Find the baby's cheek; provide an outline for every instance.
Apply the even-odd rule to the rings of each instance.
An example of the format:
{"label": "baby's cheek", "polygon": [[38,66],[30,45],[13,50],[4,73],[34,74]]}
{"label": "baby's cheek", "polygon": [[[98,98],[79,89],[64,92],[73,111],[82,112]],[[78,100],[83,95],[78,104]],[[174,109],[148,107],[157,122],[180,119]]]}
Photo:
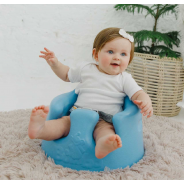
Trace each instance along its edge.
{"label": "baby's cheek", "polygon": [[128,66],[129,60],[125,60],[122,64],[123,69],[124,68]]}
{"label": "baby's cheek", "polygon": [[120,66],[120,71],[122,72],[126,70],[124,69],[126,69],[128,65],[123,64]]}
{"label": "baby's cheek", "polygon": [[102,62],[103,67],[104,66],[108,66],[110,62],[109,63],[109,58],[107,57],[103,57]]}

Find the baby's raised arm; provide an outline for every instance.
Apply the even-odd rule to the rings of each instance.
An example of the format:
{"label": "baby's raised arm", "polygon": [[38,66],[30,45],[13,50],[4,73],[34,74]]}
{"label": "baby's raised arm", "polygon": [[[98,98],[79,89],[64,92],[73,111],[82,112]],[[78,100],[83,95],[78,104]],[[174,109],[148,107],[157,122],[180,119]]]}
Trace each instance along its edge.
{"label": "baby's raised arm", "polygon": [[44,47],[45,51],[39,51],[43,54],[45,55],[39,55],[39,57],[41,57],[45,59],[50,66],[51,68],[57,76],[63,80],[63,81],[70,82],[68,78],[68,75],[69,67],[65,65],[60,62],[59,62],[54,53],[54,52],[51,51],[46,48],[45,49]]}

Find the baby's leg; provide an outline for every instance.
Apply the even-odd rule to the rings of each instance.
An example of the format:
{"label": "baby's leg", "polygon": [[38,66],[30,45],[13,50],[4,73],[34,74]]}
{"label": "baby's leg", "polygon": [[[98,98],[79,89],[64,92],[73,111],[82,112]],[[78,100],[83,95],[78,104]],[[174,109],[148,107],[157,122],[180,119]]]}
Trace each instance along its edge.
{"label": "baby's leg", "polygon": [[97,124],[95,128],[94,133],[93,135],[96,143],[95,152],[95,156],[100,159],[103,158],[111,152],[117,149],[118,148],[122,147],[121,137],[120,139],[119,135],[115,134],[115,131],[112,123],[109,123],[103,120],[100,120]]}
{"label": "baby's leg", "polygon": [[28,134],[31,139],[37,139],[50,140],[54,140],[62,137],[67,136],[70,130],[70,116],[63,116],[63,117],[59,119],[46,121],[46,118],[49,111],[49,107],[45,107],[43,104],[42,106],[36,107],[33,109],[31,115],[28,130]]}

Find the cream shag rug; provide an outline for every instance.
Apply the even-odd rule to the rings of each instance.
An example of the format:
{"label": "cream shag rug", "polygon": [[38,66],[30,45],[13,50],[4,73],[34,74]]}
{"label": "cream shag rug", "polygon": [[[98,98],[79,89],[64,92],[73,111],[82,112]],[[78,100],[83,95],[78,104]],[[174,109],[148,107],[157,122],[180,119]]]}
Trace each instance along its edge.
{"label": "cream shag rug", "polygon": [[29,119],[31,112],[30,108],[27,110],[19,110],[7,112],[0,112],[0,179],[12,179],[10,180],[19,179],[26,179],[28,180],[33,179],[37,180],[41,179],[74,180],[108,180],[141,179],[153,180],[160,179],[180,179],[184,180],[184,124],[165,117],[157,116],[153,115],[152,117],[147,119],[143,116],[143,128],[145,149],[146,149],[145,155],[142,160],[130,168],[128,167],[124,169],[118,169],[111,171],[107,169],[102,172],[78,171],[63,167],[55,164],[51,159],[47,159],[40,146],[41,140],[30,140],[27,134]]}

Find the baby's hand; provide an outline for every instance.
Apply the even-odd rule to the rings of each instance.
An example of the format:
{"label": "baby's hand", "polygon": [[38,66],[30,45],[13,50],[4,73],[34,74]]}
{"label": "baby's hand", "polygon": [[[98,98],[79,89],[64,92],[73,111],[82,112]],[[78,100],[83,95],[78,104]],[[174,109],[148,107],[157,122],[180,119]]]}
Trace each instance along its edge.
{"label": "baby's hand", "polygon": [[153,114],[153,110],[151,102],[147,101],[134,100],[134,103],[141,109],[141,113],[145,113],[142,115],[146,116],[144,115],[150,114],[146,117],[148,118],[152,116]]}
{"label": "baby's hand", "polygon": [[47,52],[41,51],[40,52],[45,55],[39,55],[39,57],[41,57],[45,59],[50,66],[56,66],[59,62],[54,53],[54,52],[51,51],[46,48],[44,48],[46,51]]}

